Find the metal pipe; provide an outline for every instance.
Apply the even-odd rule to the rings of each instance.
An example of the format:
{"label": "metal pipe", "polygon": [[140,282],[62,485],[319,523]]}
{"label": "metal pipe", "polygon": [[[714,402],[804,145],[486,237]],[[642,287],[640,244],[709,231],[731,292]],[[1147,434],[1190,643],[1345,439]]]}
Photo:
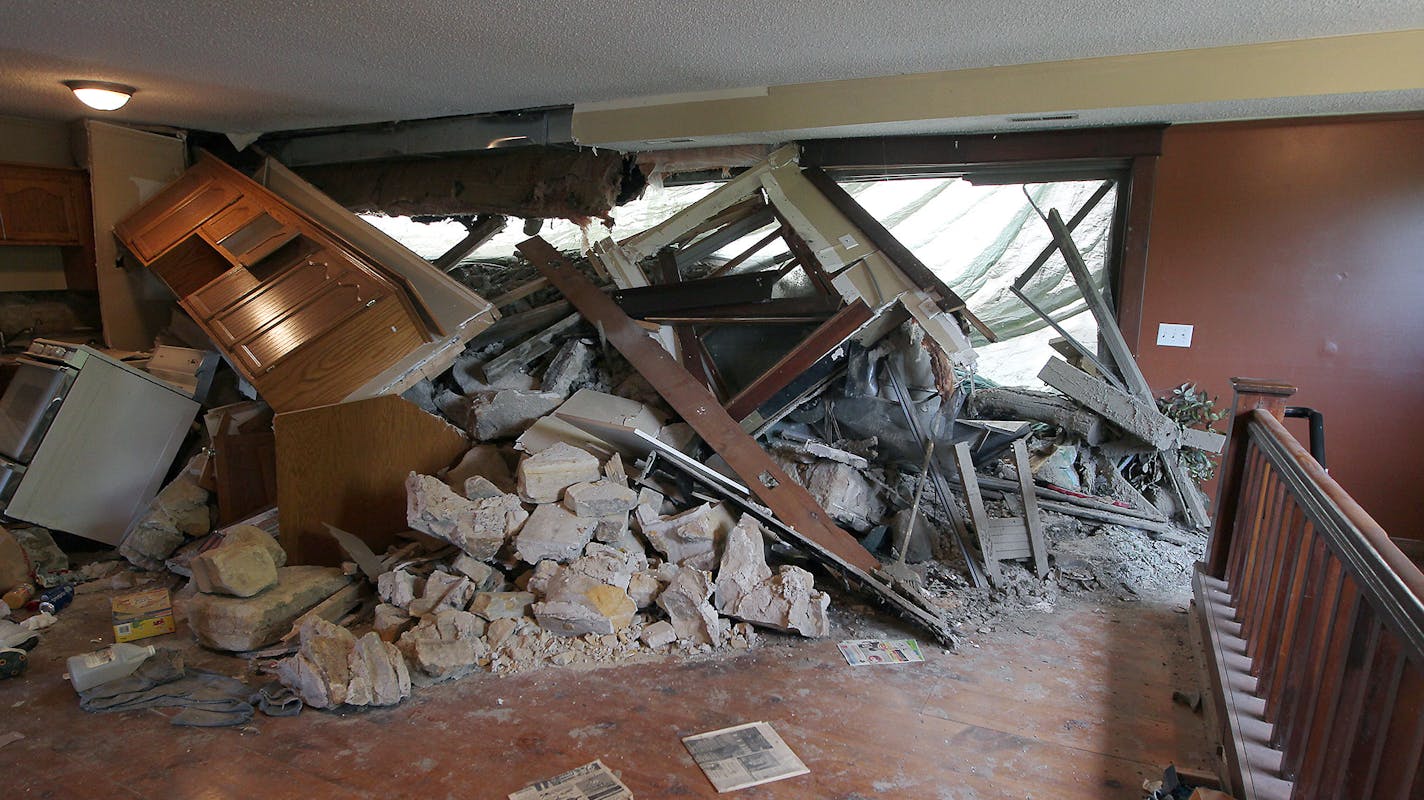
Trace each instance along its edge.
{"label": "metal pipe", "polygon": [[[958,509],[953,502],[946,482],[936,463],[930,462],[930,473],[945,516],[952,521],[958,551],[964,559],[974,585],[979,588],[988,587],[987,579],[982,569],[971,553],[966,543],[968,531]],[[907,392],[897,363],[892,359],[887,359],[885,373],[905,416],[909,429],[921,447],[928,447],[929,441],[922,430]]]}

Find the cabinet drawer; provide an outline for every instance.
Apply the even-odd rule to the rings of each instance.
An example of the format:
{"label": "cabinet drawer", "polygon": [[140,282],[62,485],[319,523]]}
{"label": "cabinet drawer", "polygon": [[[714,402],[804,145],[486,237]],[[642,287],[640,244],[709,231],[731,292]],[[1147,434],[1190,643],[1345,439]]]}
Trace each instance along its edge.
{"label": "cabinet drawer", "polygon": [[147,265],[166,250],[198,229],[203,223],[238,200],[241,195],[237,189],[225,182],[215,180],[203,173],[190,171],[143,207],[143,212],[153,208],[157,214],[142,213],[116,227],[116,231],[129,249]]}
{"label": "cabinet drawer", "polygon": [[300,347],[307,345],[376,301],[354,283],[331,283],[323,293],[236,349],[237,353],[252,371],[259,374],[269,369],[280,359]]}
{"label": "cabinet drawer", "polygon": [[330,264],[326,258],[313,257],[288,269],[277,278],[267,282],[214,319],[212,325],[214,331],[228,343],[240,342],[251,337],[322,291],[327,284],[340,278],[346,270],[342,263]]}
{"label": "cabinet drawer", "polygon": [[260,285],[259,280],[246,269],[237,267],[229,270],[219,277],[188,297],[185,302],[189,307],[190,312],[200,319],[209,319],[244,296],[258,289]]}

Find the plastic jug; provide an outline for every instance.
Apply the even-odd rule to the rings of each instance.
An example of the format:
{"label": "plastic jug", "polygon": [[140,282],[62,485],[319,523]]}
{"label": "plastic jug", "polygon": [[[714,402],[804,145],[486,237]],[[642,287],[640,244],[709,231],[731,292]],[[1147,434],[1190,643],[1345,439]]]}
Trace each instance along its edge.
{"label": "plastic jug", "polygon": [[155,654],[155,647],[118,643],[94,652],[72,656],[68,659],[67,664],[71,682],[77,692],[82,692],[103,683],[130,675],[146,660]]}

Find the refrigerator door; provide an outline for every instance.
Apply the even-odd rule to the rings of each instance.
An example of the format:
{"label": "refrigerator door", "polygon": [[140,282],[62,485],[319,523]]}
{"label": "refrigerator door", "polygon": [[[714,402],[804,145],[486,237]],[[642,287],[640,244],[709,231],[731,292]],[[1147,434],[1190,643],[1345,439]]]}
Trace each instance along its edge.
{"label": "refrigerator door", "polygon": [[0,400],[0,456],[26,464],[31,460],[60,406],[74,378],[75,371],[67,367],[21,358],[18,370]]}

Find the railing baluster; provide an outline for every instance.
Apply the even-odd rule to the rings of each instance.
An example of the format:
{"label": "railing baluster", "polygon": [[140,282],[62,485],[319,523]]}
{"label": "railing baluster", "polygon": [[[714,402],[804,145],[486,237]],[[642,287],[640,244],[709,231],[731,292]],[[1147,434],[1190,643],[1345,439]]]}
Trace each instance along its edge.
{"label": "railing baluster", "polygon": [[1261,485],[1265,471],[1265,457],[1258,447],[1248,440],[1247,445],[1249,449],[1244,462],[1242,493],[1236,506],[1235,519],[1231,521],[1234,530],[1241,532],[1240,536],[1236,538],[1230,551],[1224,576],[1229,586],[1235,586],[1239,584],[1249,542],[1247,531],[1259,512],[1258,504],[1261,493]]}
{"label": "railing baluster", "polygon": [[1308,582],[1320,572],[1320,561],[1325,557],[1323,540],[1313,535],[1313,526],[1302,517],[1297,528],[1296,545],[1292,552],[1298,554],[1292,561],[1288,582],[1281,593],[1277,612],[1280,623],[1265,654],[1265,659],[1271,666],[1257,692],[1265,699],[1266,719],[1276,720],[1282,688],[1290,671],[1302,663],[1291,657],[1298,630],[1312,620],[1311,608],[1316,602],[1316,586]]}
{"label": "railing baluster", "polygon": [[[1335,630],[1342,635],[1334,638],[1328,656],[1327,669],[1321,695],[1312,719],[1301,772],[1296,781],[1293,797],[1302,800],[1317,800],[1320,786],[1331,773],[1326,766],[1333,763],[1333,750],[1339,746],[1338,740],[1333,736],[1352,675],[1350,667],[1353,655],[1368,644],[1373,620],[1368,605],[1361,602],[1351,602],[1353,612]],[[1347,594],[1355,601],[1359,600],[1359,591],[1352,582],[1347,582]]]}
{"label": "railing baluster", "polygon": [[1424,785],[1419,784],[1424,777],[1421,773],[1421,762],[1424,758],[1424,665],[1411,657],[1404,660],[1402,674],[1396,691],[1395,710],[1384,738],[1384,752],[1371,785],[1363,786],[1361,796],[1379,800],[1407,800],[1424,796]]}
{"label": "railing baluster", "polygon": [[1262,676],[1267,672],[1259,654],[1272,646],[1272,630],[1278,627],[1282,608],[1284,576],[1297,560],[1299,529],[1297,523],[1300,512],[1287,491],[1281,511],[1277,514],[1280,522],[1271,524],[1270,535],[1277,545],[1270,550],[1272,563],[1266,567],[1263,574],[1262,597],[1254,612],[1253,629],[1258,633],[1248,642],[1247,653],[1252,662],[1253,675]]}
{"label": "railing baluster", "polygon": [[1269,552],[1279,543],[1270,533],[1274,520],[1285,500],[1286,490],[1275,469],[1270,469],[1266,486],[1267,498],[1263,513],[1253,528],[1253,547],[1248,554],[1245,576],[1237,600],[1237,618],[1242,624],[1242,637],[1250,642],[1255,635],[1254,614],[1265,579],[1265,574],[1270,562]]}
{"label": "railing baluster", "polygon": [[1294,777],[1300,767],[1315,709],[1320,701],[1330,646],[1336,635],[1337,624],[1349,610],[1345,608],[1348,600],[1342,563],[1327,554],[1321,598],[1322,613],[1316,619],[1311,631],[1306,669],[1298,671],[1291,703],[1284,709],[1271,745],[1283,750],[1283,772],[1289,778]]}
{"label": "railing baluster", "polygon": [[1366,672],[1366,684],[1361,704],[1361,718],[1352,741],[1346,740],[1349,756],[1339,778],[1335,792],[1336,797],[1349,797],[1352,789],[1358,797],[1371,797],[1366,789],[1374,783],[1386,744],[1386,734],[1397,710],[1395,704],[1403,672],[1404,663],[1399,640],[1392,636],[1384,635],[1379,638],[1373,661]]}

